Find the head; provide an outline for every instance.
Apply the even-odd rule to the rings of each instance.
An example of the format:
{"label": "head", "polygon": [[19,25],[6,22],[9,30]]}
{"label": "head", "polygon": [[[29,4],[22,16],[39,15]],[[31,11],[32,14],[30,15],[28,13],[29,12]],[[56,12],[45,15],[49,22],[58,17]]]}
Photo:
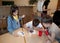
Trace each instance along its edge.
{"label": "head", "polygon": [[37,27],[39,25],[40,21],[38,19],[34,19],[32,25],[34,26],[32,27]]}
{"label": "head", "polygon": [[18,6],[14,5],[12,6],[11,7],[10,12],[11,16],[19,15],[19,13]]}
{"label": "head", "polygon": [[48,15],[44,16],[46,17],[42,17],[42,23],[45,28],[46,26],[46,28],[51,26],[52,22],[52,17],[51,17]]}

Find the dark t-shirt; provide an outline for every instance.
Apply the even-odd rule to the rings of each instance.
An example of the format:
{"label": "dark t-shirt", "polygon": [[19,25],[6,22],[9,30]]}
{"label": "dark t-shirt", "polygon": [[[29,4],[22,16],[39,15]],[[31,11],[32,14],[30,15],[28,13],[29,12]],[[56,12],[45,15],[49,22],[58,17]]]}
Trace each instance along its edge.
{"label": "dark t-shirt", "polygon": [[[47,9],[49,4],[50,0],[46,0],[43,5],[44,7],[45,5],[45,9]],[[47,11],[43,11],[44,14],[47,14]]]}

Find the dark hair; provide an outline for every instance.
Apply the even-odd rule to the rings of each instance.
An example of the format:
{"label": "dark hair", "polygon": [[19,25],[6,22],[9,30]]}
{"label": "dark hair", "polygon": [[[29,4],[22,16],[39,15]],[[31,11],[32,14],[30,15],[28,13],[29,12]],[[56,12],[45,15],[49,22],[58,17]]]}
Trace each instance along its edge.
{"label": "dark hair", "polygon": [[52,24],[53,20],[51,16],[47,15],[41,18],[43,19],[41,20],[43,24],[44,23],[48,23]]}
{"label": "dark hair", "polygon": [[13,20],[13,13],[17,10],[18,10],[18,14],[17,14],[19,18],[19,11],[18,6],[14,5],[12,5],[10,9],[10,14],[12,15],[10,15]]}
{"label": "dark hair", "polygon": [[40,21],[38,19],[34,19],[32,25],[35,27],[39,25]]}
{"label": "dark hair", "polygon": [[45,8],[46,10],[50,2],[50,0],[45,0],[44,4],[42,5],[46,7]]}

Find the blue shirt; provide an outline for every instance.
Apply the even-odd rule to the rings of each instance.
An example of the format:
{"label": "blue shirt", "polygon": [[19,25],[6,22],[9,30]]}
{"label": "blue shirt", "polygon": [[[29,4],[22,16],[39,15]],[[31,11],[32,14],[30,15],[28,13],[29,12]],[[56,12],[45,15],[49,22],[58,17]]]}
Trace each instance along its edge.
{"label": "blue shirt", "polygon": [[11,16],[8,16],[7,21],[7,26],[8,24],[7,28],[10,33],[11,33],[15,30],[19,29],[21,26],[19,20],[23,19],[21,18],[19,18],[17,22],[16,20],[11,18]]}

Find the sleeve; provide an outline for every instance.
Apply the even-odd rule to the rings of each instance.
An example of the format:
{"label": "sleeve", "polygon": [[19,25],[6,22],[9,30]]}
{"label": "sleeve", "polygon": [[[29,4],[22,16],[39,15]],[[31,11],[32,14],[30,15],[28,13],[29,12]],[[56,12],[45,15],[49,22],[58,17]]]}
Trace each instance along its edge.
{"label": "sleeve", "polygon": [[22,17],[19,17],[20,22],[22,19]]}
{"label": "sleeve", "polygon": [[8,17],[7,20],[7,26],[8,24],[7,28],[10,33],[12,33],[14,31],[12,25],[11,26],[11,21],[12,21],[10,17]]}
{"label": "sleeve", "polygon": [[29,28],[29,23],[24,24],[27,25],[25,26]]}
{"label": "sleeve", "polygon": [[27,23],[26,24],[27,29],[28,28],[32,28],[32,21],[31,21]]}

